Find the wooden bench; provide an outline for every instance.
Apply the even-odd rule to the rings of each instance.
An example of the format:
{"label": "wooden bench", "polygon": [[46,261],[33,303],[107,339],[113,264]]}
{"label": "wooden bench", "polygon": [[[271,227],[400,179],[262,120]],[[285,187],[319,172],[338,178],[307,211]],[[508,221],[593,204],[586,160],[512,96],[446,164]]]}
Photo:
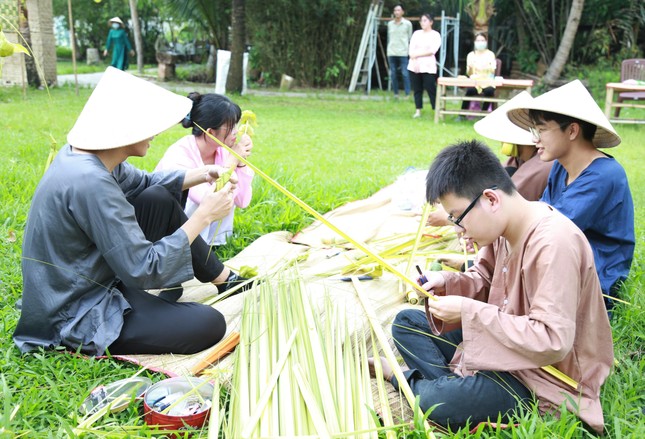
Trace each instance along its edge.
{"label": "wooden bench", "polygon": [[530,94],[533,84],[533,80],[505,79],[497,76],[494,80],[477,80],[464,77],[439,77],[437,83],[437,92],[435,106],[435,123],[443,119],[444,115],[452,115],[475,116],[482,117],[490,113],[482,108],[481,110],[462,110],[461,105],[456,109],[447,109],[446,104],[447,101],[457,101],[460,103],[466,101],[504,103],[509,99],[505,98],[478,96],[448,95],[447,91],[449,87],[468,88],[480,86],[484,88],[492,85],[501,90],[508,89],[527,90]]}
{"label": "wooden bench", "polygon": [[610,121],[612,123],[624,123],[645,124],[645,112],[641,119],[631,118],[633,119],[626,118],[622,118],[615,116],[612,119],[612,109],[621,108],[636,108],[645,109],[645,104],[616,102],[614,99],[614,93],[616,92],[620,93],[625,92],[645,92],[645,85],[635,85],[623,83],[606,83],[605,115]]}

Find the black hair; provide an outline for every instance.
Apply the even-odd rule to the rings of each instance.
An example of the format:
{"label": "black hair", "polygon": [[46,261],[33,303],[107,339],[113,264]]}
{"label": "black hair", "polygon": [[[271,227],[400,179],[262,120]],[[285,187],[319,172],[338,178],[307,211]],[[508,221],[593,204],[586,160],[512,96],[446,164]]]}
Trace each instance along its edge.
{"label": "black hair", "polygon": [[475,35],[475,39],[480,36],[484,37],[486,40],[487,42],[488,40],[488,35],[484,32],[480,32]]}
{"label": "black hair", "polygon": [[402,3],[397,3],[392,6],[392,10],[393,10],[397,7],[401,7],[401,9],[405,11],[405,9]]}
{"label": "black hair", "polygon": [[241,110],[239,106],[233,102],[227,97],[219,94],[209,93],[203,95],[197,92],[191,92],[187,97],[193,101],[191,112],[181,121],[183,128],[192,128],[192,134],[197,137],[203,135],[202,130],[195,125],[199,125],[205,130],[209,128],[218,129],[223,126],[227,127],[229,133],[241,118]]}
{"label": "black hair", "polygon": [[432,162],[426,180],[426,198],[429,203],[435,203],[440,198],[448,194],[471,199],[479,195],[486,189],[494,186],[510,195],[516,190],[515,185],[495,154],[484,144],[477,140],[458,142],[443,149]]}
{"label": "black hair", "polygon": [[425,17],[429,19],[429,21],[433,22],[434,21],[433,18],[430,13],[423,13],[422,15],[421,13],[420,19],[425,16]]}
{"label": "black hair", "polygon": [[529,110],[529,116],[533,123],[536,124],[552,121],[556,122],[560,127],[563,132],[566,127],[573,123],[577,123],[580,126],[583,138],[588,141],[592,141],[597,129],[597,126],[591,123],[569,116],[552,112],[540,110]]}

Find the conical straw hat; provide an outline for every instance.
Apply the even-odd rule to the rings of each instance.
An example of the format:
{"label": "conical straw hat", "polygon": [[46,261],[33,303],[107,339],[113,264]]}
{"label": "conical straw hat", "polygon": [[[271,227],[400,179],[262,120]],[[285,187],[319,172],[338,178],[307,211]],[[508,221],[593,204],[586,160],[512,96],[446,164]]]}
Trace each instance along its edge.
{"label": "conical straw hat", "polygon": [[592,141],[594,146],[598,148],[607,148],[617,146],[622,141],[611,124],[582,83],[577,79],[560,87],[543,94],[535,98],[529,103],[520,108],[508,110],[508,118],[514,123],[522,128],[527,129],[534,125],[529,116],[529,110],[541,110],[569,116],[596,125],[597,129]]}
{"label": "conical straw hat", "polygon": [[518,145],[534,145],[535,143],[530,132],[515,125],[508,119],[507,112],[512,109],[518,108],[522,108],[529,104],[533,99],[528,92],[523,91],[474,124],[474,128],[477,133],[484,137],[506,143]]}
{"label": "conical straw hat", "polygon": [[121,26],[124,26],[124,24],[120,18],[118,17],[113,17],[108,21],[108,25],[109,25],[113,22],[115,22],[121,24]]}
{"label": "conical straw hat", "polygon": [[178,95],[137,77],[112,67],[108,67],[85,105],[74,126],[67,136],[68,143],[75,147],[86,150],[100,150],[111,149],[133,144],[154,136],[162,132],[181,121],[192,109],[192,101],[185,97]]}

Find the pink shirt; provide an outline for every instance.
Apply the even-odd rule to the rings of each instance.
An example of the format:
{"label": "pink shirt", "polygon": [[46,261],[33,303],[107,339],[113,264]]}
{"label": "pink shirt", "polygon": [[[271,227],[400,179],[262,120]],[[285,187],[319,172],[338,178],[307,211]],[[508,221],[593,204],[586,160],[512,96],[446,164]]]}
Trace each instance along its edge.
{"label": "pink shirt", "polygon": [[[169,147],[158,164],[155,170],[180,169],[192,169],[205,166],[194,135],[187,135]],[[206,242],[218,245],[223,245],[232,232],[233,227],[234,209],[222,220],[218,230],[219,221],[213,223],[203,230],[200,234]],[[242,167],[235,170],[238,180],[234,201],[235,206],[242,208],[249,206],[252,196],[252,180],[255,173],[248,167]],[[206,183],[202,183],[189,189],[185,212],[189,217],[196,210],[206,193],[214,190],[214,185]],[[225,166],[230,154],[225,148],[218,147],[215,152],[213,165]],[[216,229],[218,236],[213,240]]]}
{"label": "pink shirt", "polygon": [[[410,59],[408,65],[408,70],[417,73],[424,73],[437,74],[437,67],[435,54],[439,49],[441,45],[441,36],[437,31],[431,30],[427,32],[422,30],[418,30],[413,33],[410,43],[409,51]],[[426,54],[430,53],[433,55],[417,57],[413,59],[412,57],[418,54]]]}

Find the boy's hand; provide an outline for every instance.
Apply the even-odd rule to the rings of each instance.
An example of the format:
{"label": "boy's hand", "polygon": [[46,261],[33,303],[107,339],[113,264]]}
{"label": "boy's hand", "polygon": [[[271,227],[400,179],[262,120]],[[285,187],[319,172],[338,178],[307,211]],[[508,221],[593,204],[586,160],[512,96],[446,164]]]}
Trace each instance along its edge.
{"label": "boy's hand", "polygon": [[461,311],[465,298],[460,296],[451,295],[447,296],[435,296],[436,300],[427,300],[427,307],[433,316],[447,323],[458,323],[461,319]]}

